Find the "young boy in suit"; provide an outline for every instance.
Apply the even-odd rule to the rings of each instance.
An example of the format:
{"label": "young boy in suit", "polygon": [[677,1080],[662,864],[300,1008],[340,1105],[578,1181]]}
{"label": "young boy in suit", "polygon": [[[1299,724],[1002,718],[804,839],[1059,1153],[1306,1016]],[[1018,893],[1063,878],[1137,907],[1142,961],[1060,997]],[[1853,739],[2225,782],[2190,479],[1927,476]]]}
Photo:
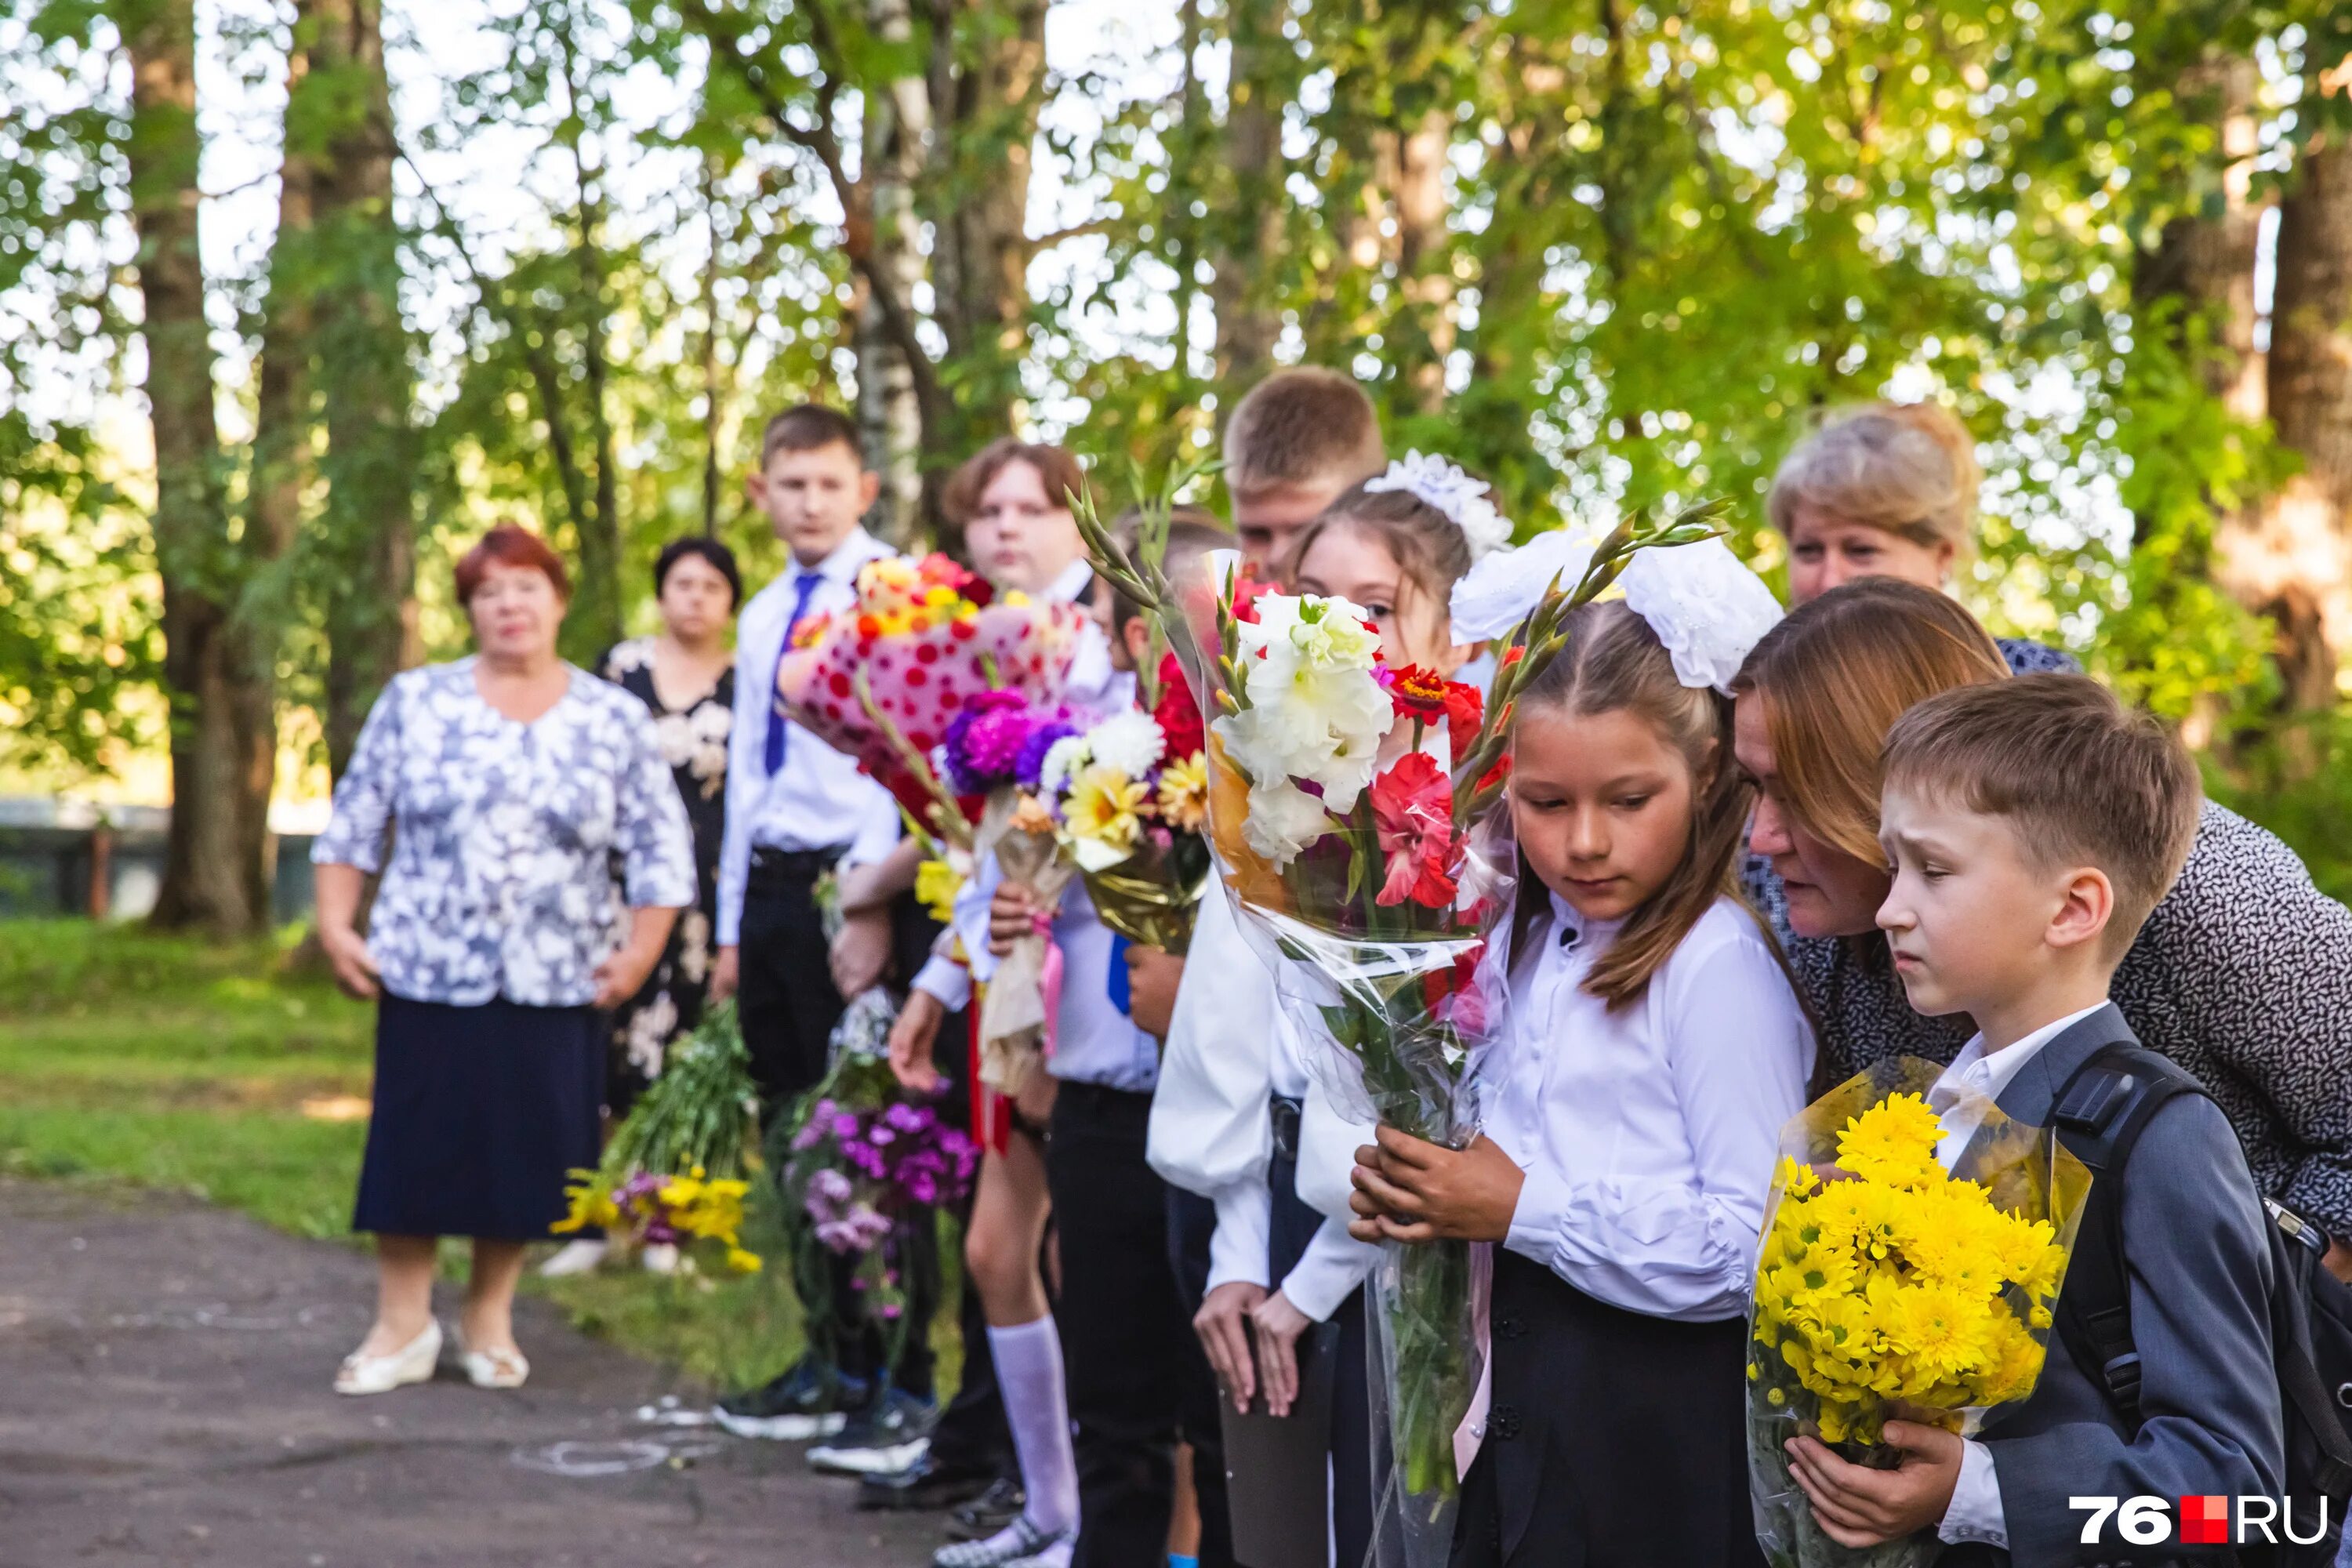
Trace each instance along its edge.
{"label": "young boy in suit", "polygon": [[[1968,1013],[1980,1028],[1930,1093],[1949,1131],[1979,1096],[2019,1122],[2051,1126],[2068,1079],[2109,1043],[2137,1044],[2107,994],[2113,970],[2188,857],[2201,795],[2194,765],[2174,738],[2084,677],[2050,674],[1959,689],[1913,708],[1888,736],[1880,837],[1895,881],[1878,917],[1912,1006],[1929,1016]],[[1978,1439],[1910,1423],[1888,1423],[1885,1438],[1906,1455],[1891,1471],[1852,1465],[1810,1436],[1788,1444],[1794,1472],[1826,1533],[1861,1548],[1932,1527],[1952,1546],[1938,1561],[1948,1565],[2174,1561],[2176,1547],[2135,1553],[2108,1523],[2103,1541],[2086,1546],[2074,1497],[2277,1496],[2284,1468],[2283,1425],[2266,1303],[2274,1283],[2259,1194],[2230,1123],[2204,1094],[2179,1094],[2157,1110],[2116,1179],[2131,1323],[2143,1370],[2137,1426],[2055,1333],[2033,1394],[1994,1414]]]}

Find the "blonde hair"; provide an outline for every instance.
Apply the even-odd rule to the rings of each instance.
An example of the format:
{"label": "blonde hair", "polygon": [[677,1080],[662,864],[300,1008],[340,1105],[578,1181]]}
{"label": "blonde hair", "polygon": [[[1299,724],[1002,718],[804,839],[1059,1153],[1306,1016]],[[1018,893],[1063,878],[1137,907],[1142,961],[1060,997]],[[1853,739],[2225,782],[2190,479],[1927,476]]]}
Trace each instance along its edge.
{"label": "blonde hair", "polygon": [[1767,500],[1769,521],[1784,537],[1791,534],[1798,507],[1818,510],[1840,520],[1877,529],[1926,546],[1950,545],[1958,560],[1972,551],[1975,510],[1981,475],[1971,436],[1957,417],[1938,405],[1878,403],[1844,412],[1799,445],[1780,464]]}
{"label": "blonde hair", "polygon": [[[1544,710],[1587,716],[1622,710],[1640,718],[1683,757],[1693,780],[1692,828],[1683,857],[1665,882],[1632,915],[1615,941],[1594,964],[1582,987],[1615,1010],[1640,999],[1654,976],[1719,898],[1735,890],[1733,868],[1748,813],[1754,785],[1732,763],[1731,702],[1709,688],[1684,686],[1654,628],[1621,599],[1582,605],[1567,617],[1567,646],[1517,698],[1515,728]],[[1522,907],[1537,879],[1528,874],[1523,882]]]}
{"label": "blonde hair", "polygon": [[2114,907],[2103,940],[2107,957],[2120,957],[2184,867],[2197,833],[2203,788],[2195,764],[2176,737],[2147,713],[2124,708],[2110,692],[2085,676],[2051,672],[1948,691],[1918,703],[1895,723],[1885,747],[1885,788],[1916,791],[2010,823],[2029,860],[2048,870],[2087,864],[2107,874]]}
{"label": "blonde hair", "polygon": [[1967,611],[1940,592],[1893,578],[1869,577],[1840,586],[1791,611],[1759,641],[1732,683],[1736,699],[1760,702],[1781,790],[1776,800],[1812,836],[1849,857],[1882,868],[1887,864],[1878,841],[1883,747],[1899,718],[1916,703],[1953,689],[2004,679],[2011,675],[1996,644]]}
{"label": "blonde hair", "polygon": [[1290,487],[1344,486],[1381,472],[1387,461],[1375,408],[1360,384],[1350,377],[1322,367],[1298,366],[1275,371],[1244,395],[1227,420],[1223,440],[1226,488],[1237,495]]}

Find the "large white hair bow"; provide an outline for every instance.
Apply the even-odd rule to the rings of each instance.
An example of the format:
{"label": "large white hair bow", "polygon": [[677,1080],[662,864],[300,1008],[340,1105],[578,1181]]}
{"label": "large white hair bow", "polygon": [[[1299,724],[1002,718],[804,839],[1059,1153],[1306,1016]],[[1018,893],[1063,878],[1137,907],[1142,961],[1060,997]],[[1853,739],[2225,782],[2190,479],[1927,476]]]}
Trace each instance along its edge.
{"label": "large white hair bow", "polygon": [[[1678,679],[1685,686],[1711,688],[1725,694],[1752,647],[1781,616],[1780,605],[1762,581],[1717,537],[1693,543],[1641,550],[1626,563],[1617,581],[1629,606],[1647,622],[1670,655]],[[1500,637],[1517,626],[1554,580],[1572,588],[1589,566],[1597,541],[1589,531],[1563,529],[1540,535],[1522,547],[1488,556],[1455,584],[1451,596],[1452,636],[1458,644]]]}
{"label": "large white hair bow", "polygon": [[1445,515],[1462,530],[1474,562],[1483,559],[1509,542],[1512,526],[1489,500],[1487,484],[1445,458],[1413,450],[1402,460],[1392,461],[1384,474],[1365,481],[1364,489],[1374,492],[1406,491]]}

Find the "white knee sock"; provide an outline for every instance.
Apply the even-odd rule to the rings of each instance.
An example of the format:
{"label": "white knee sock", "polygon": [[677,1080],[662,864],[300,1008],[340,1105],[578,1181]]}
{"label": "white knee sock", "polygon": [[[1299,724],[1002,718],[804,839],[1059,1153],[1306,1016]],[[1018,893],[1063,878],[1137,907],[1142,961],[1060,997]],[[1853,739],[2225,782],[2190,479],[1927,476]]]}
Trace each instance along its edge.
{"label": "white knee sock", "polygon": [[1078,1519],[1077,1487],[1066,1397],[1062,1352],[1054,1319],[1050,1315],[1027,1324],[987,1330],[990,1349],[1027,1497],[1024,1512],[1034,1525],[1054,1533],[1076,1528]]}

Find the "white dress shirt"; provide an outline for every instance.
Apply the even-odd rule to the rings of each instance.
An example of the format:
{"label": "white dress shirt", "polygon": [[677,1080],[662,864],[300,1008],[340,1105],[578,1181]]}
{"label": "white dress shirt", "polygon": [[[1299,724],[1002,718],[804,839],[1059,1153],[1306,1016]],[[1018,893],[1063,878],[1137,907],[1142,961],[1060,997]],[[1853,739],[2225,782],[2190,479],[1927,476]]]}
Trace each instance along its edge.
{"label": "white dress shirt", "polygon": [[[738,946],[749,865],[755,847],[803,851],[844,848],[845,861],[861,864],[884,858],[900,836],[900,817],[895,799],[849,756],[778,714],[772,679],[798,598],[797,580],[805,569],[796,562],[744,605],[738,626],[737,709],[730,742],[725,825],[718,869],[716,940],[719,946]],[[860,527],[814,567],[823,580],[812,589],[806,614],[837,614],[855,607],[856,576],[864,565],[892,552]],[[772,776],[764,763],[771,724],[788,725],[782,764]]]}
{"label": "white dress shirt", "polygon": [[[2000,1051],[1987,1053],[1982,1033],[1973,1036],[1929,1089],[1928,1102],[1940,1115],[1945,1130],[1938,1145],[1938,1159],[1949,1170],[1984,1119],[1984,1114],[2032,1058],[2058,1036],[2108,1005],[2105,1000],[2035,1030]],[[1965,1438],[1961,1468],[1951,1499],[1938,1526],[1938,1536],[1947,1542],[1982,1542],[2006,1550],[2010,1541],[1991,1450],[1975,1438]]]}
{"label": "white dress shirt", "polygon": [[[1283,1013],[1273,974],[1242,931],[1230,892],[1218,881],[1202,900],[1180,986],[1151,1113],[1149,1159],[1162,1179],[1212,1199],[1218,1216],[1211,1245],[1208,1289],[1238,1279],[1271,1288],[1271,1096],[1317,1102],[1296,1029]],[[1379,1249],[1347,1236],[1345,1218],[1327,1218],[1278,1289],[1293,1305],[1318,1322],[1328,1318],[1369,1273]],[[1310,1143],[1302,1132],[1296,1184],[1304,1199],[1313,1161],[1333,1159],[1327,1144]],[[1370,1138],[1369,1127],[1349,1127],[1336,1173],[1344,1184],[1357,1146]]]}
{"label": "white dress shirt", "polygon": [[1616,1010],[1581,987],[1617,927],[1585,921],[1556,896],[1515,974],[1508,1026],[1477,1056],[1488,1135],[1524,1169],[1525,1178],[1506,1244],[1599,1300],[1645,1315],[1693,1322],[1738,1318],[1747,1307],[1764,1206],[1784,1123],[1802,1109],[1814,1049],[1811,1031],[1784,973],[1753,918],[1733,899],[1719,899],[1660,968],[1639,1000]]}

